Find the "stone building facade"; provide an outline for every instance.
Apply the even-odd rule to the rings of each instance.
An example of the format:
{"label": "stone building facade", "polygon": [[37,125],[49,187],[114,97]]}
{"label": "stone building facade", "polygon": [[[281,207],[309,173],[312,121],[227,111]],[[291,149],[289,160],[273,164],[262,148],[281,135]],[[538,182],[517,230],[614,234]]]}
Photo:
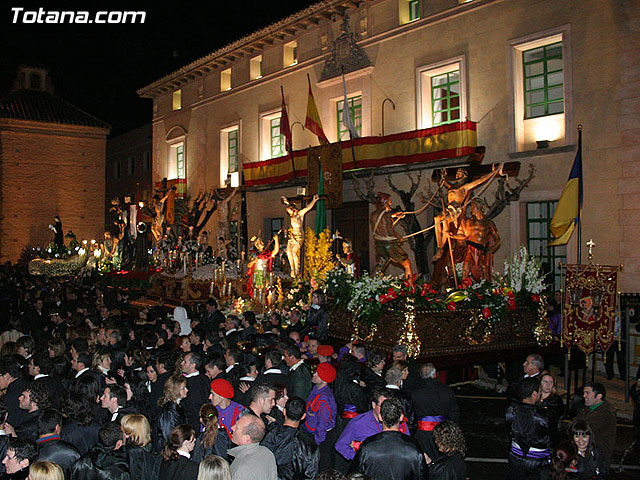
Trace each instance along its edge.
{"label": "stone building facade", "polygon": [[[278,199],[282,195],[295,196],[302,179],[247,185],[247,172],[266,172],[270,163],[283,156],[279,126],[282,86],[292,127],[294,152],[318,144],[316,136],[296,123],[304,124],[309,78],[327,137],[332,143],[345,134],[340,115],[344,89],[340,76],[323,75],[328,61],[337,54],[343,61],[348,101],[363,140],[411,132],[468,121],[476,133],[475,143],[486,147],[485,164],[520,161],[522,178],[530,163],[536,167],[535,179],[495,220],[502,237],[502,247],[495,258],[497,267],[521,245],[528,245],[559,276],[558,262],[576,263],[576,237],[565,247],[547,248],[549,222],[576,155],[578,124],[583,125],[584,198],[582,240],[594,239],[598,263],[624,265],[619,289],[628,292],[640,291],[640,251],[634,246],[640,233],[640,19],[638,2],[527,0],[326,0],[232,43],[140,89],[139,96],[153,99],[153,180],[183,177],[190,195],[231,182],[246,185],[248,235],[282,220],[285,212]],[[434,167],[464,165],[467,156],[454,154],[375,169],[375,191],[388,191],[387,176],[402,190],[410,187],[406,171],[422,171],[420,191],[435,187],[428,179]],[[369,228],[366,221],[372,206],[362,203],[346,173],[343,193],[344,209],[328,213],[329,225],[336,227],[336,217],[351,219],[353,232]],[[358,252],[372,265],[374,254],[370,234]],[[353,66],[353,44],[369,59]],[[419,219],[426,227],[432,220],[432,210]],[[491,204],[495,184],[483,194]],[[437,140],[437,131],[427,131],[424,136]],[[338,45],[344,34],[355,41]],[[392,193],[393,204],[401,203]],[[314,224],[310,213],[306,224]]]}
{"label": "stone building facade", "polygon": [[65,234],[71,229],[79,239],[100,239],[104,230],[105,166],[105,145],[110,126],[54,95],[48,72],[45,68],[22,66],[13,89],[0,97],[0,262],[17,261],[26,246],[45,246],[53,240],[53,232],[48,228],[57,214],[61,217]]}

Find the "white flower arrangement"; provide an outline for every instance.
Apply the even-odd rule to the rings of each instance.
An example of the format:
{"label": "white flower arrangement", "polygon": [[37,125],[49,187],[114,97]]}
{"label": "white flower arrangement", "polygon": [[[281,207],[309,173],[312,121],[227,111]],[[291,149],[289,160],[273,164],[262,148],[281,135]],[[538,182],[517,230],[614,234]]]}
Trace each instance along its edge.
{"label": "white flower arrangement", "polygon": [[380,295],[385,293],[392,287],[400,288],[402,282],[399,278],[388,276],[383,277],[379,276],[369,277],[365,275],[360,279],[354,280],[351,284],[351,299],[347,306],[348,310],[354,312],[366,310],[369,303],[373,300],[379,303],[380,299]]}
{"label": "white flower arrangement", "polygon": [[525,246],[521,246],[520,250],[513,255],[510,259],[505,260],[505,264],[504,277],[506,284],[516,292],[526,291],[535,294],[539,294],[544,291],[544,276],[542,269],[541,261],[537,257],[530,256]]}

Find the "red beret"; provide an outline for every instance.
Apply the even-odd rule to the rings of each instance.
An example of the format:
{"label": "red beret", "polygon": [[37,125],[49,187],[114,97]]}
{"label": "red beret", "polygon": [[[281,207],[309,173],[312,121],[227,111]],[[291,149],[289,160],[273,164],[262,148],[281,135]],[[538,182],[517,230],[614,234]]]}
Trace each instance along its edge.
{"label": "red beret", "polygon": [[317,349],[317,353],[322,356],[326,357],[330,357],[334,354],[334,350],[332,346],[330,345],[319,345]]}
{"label": "red beret", "polygon": [[234,396],[234,389],[231,383],[224,379],[214,379],[210,385],[213,392],[225,398],[232,399]]}
{"label": "red beret", "polygon": [[317,372],[319,377],[325,382],[330,383],[334,381],[336,377],[336,371],[334,367],[329,363],[320,363],[317,368]]}

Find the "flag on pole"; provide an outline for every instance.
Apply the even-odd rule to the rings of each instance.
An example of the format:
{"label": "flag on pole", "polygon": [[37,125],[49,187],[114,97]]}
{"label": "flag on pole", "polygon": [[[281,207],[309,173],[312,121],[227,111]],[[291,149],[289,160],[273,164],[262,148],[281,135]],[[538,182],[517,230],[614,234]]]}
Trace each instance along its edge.
{"label": "flag on pole", "polygon": [[582,203],[583,193],[582,158],[581,150],[582,136],[582,132],[579,131],[578,147],[575,159],[569,176],[568,181],[563,190],[550,224],[550,230],[555,239],[547,246],[557,246],[567,244],[571,237],[576,227],[579,223],[580,211]]}
{"label": "flag on pole", "polygon": [[[326,202],[322,197],[316,204],[316,213],[314,229],[315,233],[318,235],[324,231],[327,227],[326,208]],[[322,164],[320,161],[319,169],[319,173],[318,196],[323,197],[325,192],[324,189],[324,174]]]}
{"label": "flag on pole", "polygon": [[329,143],[329,142],[323,130],[321,121],[313,95],[311,88],[310,79],[309,75],[307,75],[308,81],[308,96],[307,109],[305,123],[305,127],[317,136],[321,143]]}
{"label": "flag on pole", "polygon": [[351,112],[348,99],[346,87],[346,83],[344,73],[342,73],[342,79],[344,95],[344,99],[342,117],[342,121],[345,127],[350,131],[351,139],[356,138],[360,138],[351,116]]}
{"label": "flag on pole", "polygon": [[285,102],[284,97],[283,87],[281,85],[282,104],[280,124],[280,133],[284,136],[285,140],[285,147],[287,152],[292,152],[292,135],[290,127],[288,115]]}

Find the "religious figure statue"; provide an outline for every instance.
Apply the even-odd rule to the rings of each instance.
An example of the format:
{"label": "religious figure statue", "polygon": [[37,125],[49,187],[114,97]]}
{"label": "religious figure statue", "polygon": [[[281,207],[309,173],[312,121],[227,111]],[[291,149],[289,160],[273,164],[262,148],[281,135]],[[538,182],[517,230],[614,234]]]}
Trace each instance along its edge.
{"label": "religious figure statue", "polygon": [[165,219],[164,208],[166,200],[169,196],[170,190],[161,198],[159,194],[154,195],[153,200],[153,208],[155,212],[155,216],[151,230],[155,240],[156,244],[158,244],[163,236],[164,232],[164,228],[163,227]]}
{"label": "religious figure statue", "polygon": [[342,256],[338,254],[336,256],[340,264],[345,268],[348,273],[356,278],[360,278],[360,262],[357,254],[354,253],[352,242],[348,239],[343,239],[342,246],[343,254],[345,255]]}
{"label": "religious figure statue", "polygon": [[298,210],[294,204],[288,201],[285,196],[281,197],[282,202],[286,207],[286,211],[290,218],[290,227],[288,231],[288,240],[286,252],[291,270],[291,277],[296,278],[300,276],[300,251],[304,241],[304,236],[303,227],[304,217],[315,205],[320,197],[316,194],[307,206]]}
{"label": "religious figure statue", "polygon": [[404,243],[404,237],[396,231],[392,220],[391,207],[391,198],[389,194],[379,192],[376,196],[376,209],[370,216],[370,223],[374,236],[377,263],[376,268],[376,272],[383,273],[390,264],[394,264],[404,269],[406,279],[412,281],[413,278],[411,264],[408,254],[400,245]]}
{"label": "religious figure statue", "polygon": [[448,182],[444,173],[441,179],[442,184],[448,189],[447,198],[448,204],[443,211],[434,217],[435,235],[438,249],[433,258],[433,262],[437,262],[441,257],[444,251],[444,247],[448,237],[446,232],[452,230],[444,224],[451,222],[457,227],[464,202],[468,199],[470,194],[474,189],[488,181],[498,174],[502,175],[502,164],[499,169],[493,168],[491,172],[480,177],[472,181],[468,182],[468,173],[466,169],[460,168],[456,171],[455,180],[452,184]]}
{"label": "religious figure statue", "polygon": [[229,234],[229,205],[232,199],[238,191],[237,187],[232,190],[233,191],[222,200],[217,203],[218,217],[218,235],[228,239],[230,235]]}
{"label": "religious figure statue", "polygon": [[54,242],[59,252],[64,246],[64,238],[61,219],[57,214],[54,218],[54,224],[49,224],[49,228],[54,232]]}
{"label": "religious figure statue", "polygon": [[256,251],[251,254],[252,257],[247,266],[248,280],[247,287],[249,295],[253,296],[254,287],[261,288],[266,285],[268,274],[271,271],[273,258],[279,253],[279,241],[278,234],[273,236],[274,247],[272,251],[267,250],[262,239],[258,236],[251,237],[251,241]]}
{"label": "religious figure statue", "polygon": [[108,262],[113,262],[113,258],[116,252],[118,240],[114,239],[110,231],[104,231],[104,241],[102,245],[102,253],[103,261]]}
{"label": "religious figure statue", "polygon": [[470,218],[462,216],[457,232],[449,234],[452,239],[465,241],[467,248],[463,261],[463,279],[470,278],[476,282],[483,280],[492,281],[492,273],[493,255],[501,245],[501,240],[494,222],[485,216],[486,203],[482,200],[475,198],[469,202]]}

